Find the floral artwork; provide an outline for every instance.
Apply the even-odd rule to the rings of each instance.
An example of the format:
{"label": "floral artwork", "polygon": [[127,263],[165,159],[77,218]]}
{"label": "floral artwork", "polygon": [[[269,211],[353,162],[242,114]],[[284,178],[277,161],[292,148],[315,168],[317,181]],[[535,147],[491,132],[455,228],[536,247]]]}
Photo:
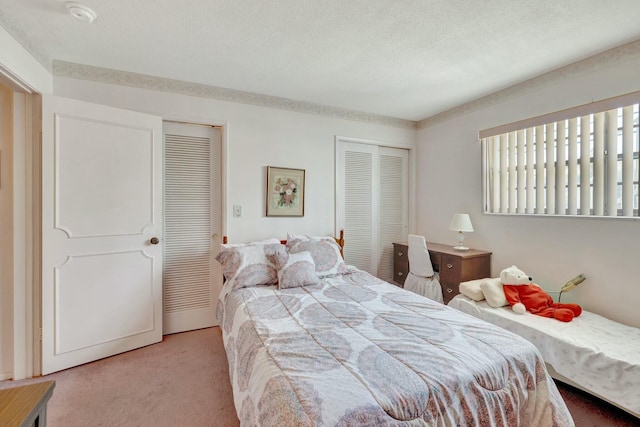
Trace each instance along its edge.
{"label": "floral artwork", "polygon": [[293,178],[277,177],[275,181],[273,190],[279,194],[279,198],[277,201],[278,207],[293,207],[296,200],[297,192],[297,188],[298,184],[296,182]]}
{"label": "floral artwork", "polygon": [[278,168],[269,166],[267,176],[267,216],[304,216],[304,183],[305,171],[301,169]]}

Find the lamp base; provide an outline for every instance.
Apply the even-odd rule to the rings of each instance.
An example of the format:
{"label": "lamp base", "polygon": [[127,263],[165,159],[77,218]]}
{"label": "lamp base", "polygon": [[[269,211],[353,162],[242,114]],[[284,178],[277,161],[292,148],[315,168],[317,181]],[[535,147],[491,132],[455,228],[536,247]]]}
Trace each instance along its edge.
{"label": "lamp base", "polygon": [[465,251],[469,250],[469,248],[465,246],[459,245],[455,246],[454,245],[453,249],[459,251]]}

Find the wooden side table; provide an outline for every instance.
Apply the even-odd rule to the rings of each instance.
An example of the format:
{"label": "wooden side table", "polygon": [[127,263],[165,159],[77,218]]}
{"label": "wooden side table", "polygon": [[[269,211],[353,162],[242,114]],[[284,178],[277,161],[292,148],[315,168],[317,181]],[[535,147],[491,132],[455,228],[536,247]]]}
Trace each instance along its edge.
{"label": "wooden side table", "polygon": [[46,405],[52,395],[55,384],[54,380],[42,382],[0,390],[0,426],[7,427],[46,427]]}
{"label": "wooden side table", "polygon": [[[440,275],[439,279],[442,289],[444,304],[448,303],[453,297],[459,293],[459,286],[460,282],[488,277],[490,277],[491,257],[491,252],[480,250],[470,249],[466,251],[455,251],[452,246],[428,242],[427,245],[434,271],[438,271]],[[394,243],[394,282],[402,287],[409,271],[408,248],[407,243]]]}

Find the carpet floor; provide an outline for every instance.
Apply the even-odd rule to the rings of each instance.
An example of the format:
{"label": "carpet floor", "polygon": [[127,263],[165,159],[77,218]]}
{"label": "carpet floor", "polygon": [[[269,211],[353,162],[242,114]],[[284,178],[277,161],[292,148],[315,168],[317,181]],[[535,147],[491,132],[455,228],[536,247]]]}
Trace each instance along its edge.
{"label": "carpet floor", "polygon": [[[148,426],[233,427],[239,425],[234,407],[226,357],[219,328],[209,328],[166,336],[160,343],[38,378],[16,381],[0,381],[0,389],[47,380],[56,380],[56,386],[47,408],[47,427],[124,426]],[[623,427],[640,426],[640,420],[598,399],[559,382],[558,387],[578,427]]]}

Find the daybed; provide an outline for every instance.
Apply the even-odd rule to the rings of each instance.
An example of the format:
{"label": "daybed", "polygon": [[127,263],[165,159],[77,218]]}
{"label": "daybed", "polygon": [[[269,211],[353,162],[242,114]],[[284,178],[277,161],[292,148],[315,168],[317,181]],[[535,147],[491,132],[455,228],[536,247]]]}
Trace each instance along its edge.
{"label": "daybed", "polygon": [[488,305],[486,301],[476,301],[461,294],[449,301],[450,306],[513,332],[533,343],[541,353],[552,377],[582,389],[615,405],[640,418],[640,329],[621,324],[584,310],[581,315],[569,322],[561,322],[555,319],[536,316],[530,313],[516,314],[509,306],[494,308]]}
{"label": "daybed", "polygon": [[[331,240],[309,238],[304,245],[288,239],[287,247],[277,244],[225,248],[218,258],[224,266],[226,280],[219,298],[218,313],[227,354],[236,410],[242,426],[415,426],[419,425],[450,426],[573,426],[573,421],[537,350],[527,341],[503,329],[382,281],[365,272],[344,264],[339,256],[326,251]],[[323,250],[316,247],[322,240]]]}

